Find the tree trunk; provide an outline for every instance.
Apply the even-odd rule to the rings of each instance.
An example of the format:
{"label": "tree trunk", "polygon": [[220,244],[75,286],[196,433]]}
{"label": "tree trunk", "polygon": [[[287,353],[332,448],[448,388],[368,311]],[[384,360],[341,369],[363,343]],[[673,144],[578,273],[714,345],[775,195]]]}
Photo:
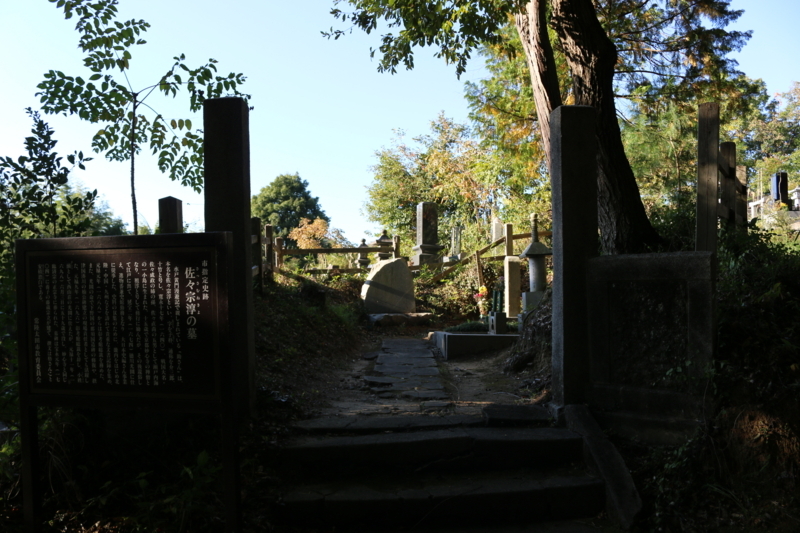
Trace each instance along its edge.
{"label": "tree trunk", "polygon": [[[598,111],[596,130],[598,146],[598,222],[601,233],[601,245],[604,253],[635,253],[651,250],[660,242],[660,238],[648,220],[632,170],[625,154],[615,108],[613,86],[614,69],[617,59],[616,48],[599,23],[591,0],[549,0],[552,6],[552,25],[558,35],[572,74],[575,104],[595,107]],[[553,53],[547,33],[545,0],[530,0],[515,19],[528,59],[540,128],[547,131],[547,138],[543,133],[544,147],[549,155],[549,113],[561,103]]]}
{"label": "tree trunk", "polygon": [[135,160],[136,146],[137,108],[137,100],[138,94],[134,93],[133,97],[132,114],[132,123],[130,137],[131,150],[130,159],[131,163],[130,168],[130,175],[131,193],[133,216],[133,234],[138,236],[138,214],[135,190]]}
{"label": "tree trunk", "polygon": [[558,78],[554,56],[548,33],[546,12],[548,0],[530,0],[525,6],[522,12],[515,14],[515,25],[520,37],[526,56],[532,84],[541,138],[549,167],[550,163],[550,113],[562,104]]}

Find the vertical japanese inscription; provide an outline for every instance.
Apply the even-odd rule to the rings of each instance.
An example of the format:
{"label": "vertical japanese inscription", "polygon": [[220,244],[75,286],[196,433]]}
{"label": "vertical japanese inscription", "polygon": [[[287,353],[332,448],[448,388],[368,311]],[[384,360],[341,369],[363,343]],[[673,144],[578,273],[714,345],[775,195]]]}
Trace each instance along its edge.
{"label": "vertical japanese inscription", "polygon": [[31,388],[35,392],[182,394],[194,397],[215,396],[218,392],[218,357],[217,305],[214,290],[218,286],[216,257],[214,248],[93,250],[33,252],[28,255],[28,334],[31,348],[30,369]]}

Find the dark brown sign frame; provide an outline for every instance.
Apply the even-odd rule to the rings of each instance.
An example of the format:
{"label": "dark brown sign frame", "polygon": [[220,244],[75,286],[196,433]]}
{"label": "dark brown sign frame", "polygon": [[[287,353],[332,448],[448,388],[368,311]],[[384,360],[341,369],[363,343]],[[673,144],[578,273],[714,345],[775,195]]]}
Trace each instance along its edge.
{"label": "dark brown sign frame", "polygon": [[227,508],[233,524],[238,527],[239,506],[238,471],[238,389],[233,382],[247,363],[232,350],[228,300],[232,274],[233,240],[231,232],[19,240],[16,244],[17,297],[24,508],[27,531],[37,531],[41,497],[38,462],[38,406],[64,406],[112,409],[149,409],[220,414],[222,421],[223,459]]}

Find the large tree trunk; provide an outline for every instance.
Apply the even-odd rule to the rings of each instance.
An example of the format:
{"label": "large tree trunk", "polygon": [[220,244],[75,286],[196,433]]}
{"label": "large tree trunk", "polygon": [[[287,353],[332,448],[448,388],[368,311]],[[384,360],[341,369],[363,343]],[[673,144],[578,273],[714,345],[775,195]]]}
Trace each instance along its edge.
{"label": "large tree trunk", "polygon": [[[598,145],[598,222],[601,233],[601,244],[604,253],[635,253],[651,250],[661,241],[646,215],[632,169],[625,154],[615,108],[613,88],[614,67],[617,60],[616,48],[599,23],[591,0],[550,0],[552,8],[552,25],[557,33],[572,74],[575,104],[595,107],[598,111],[596,130]],[[545,0],[529,0],[524,11],[516,15],[516,25],[522,39],[528,60],[540,127],[548,131],[544,146],[549,154],[549,113],[559,104],[558,87],[552,48],[547,34]]]}
{"label": "large tree trunk", "polygon": [[524,11],[515,14],[515,25],[520,37],[526,56],[532,84],[541,138],[549,167],[550,163],[550,127],[549,118],[551,112],[562,104],[558,77],[553,50],[548,33],[546,12],[548,0],[530,0],[525,6]]}

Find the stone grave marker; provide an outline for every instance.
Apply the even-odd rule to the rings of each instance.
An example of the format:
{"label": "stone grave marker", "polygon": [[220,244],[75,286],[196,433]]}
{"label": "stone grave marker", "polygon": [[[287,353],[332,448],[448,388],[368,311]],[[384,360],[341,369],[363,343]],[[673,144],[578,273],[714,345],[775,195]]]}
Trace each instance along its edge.
{"label": "stone grave marker", "polygon": [[413,279],[405,259],[398,258],[378,262],[372,269],[362,288],[361,297],[364,302],[366,312],[370,314],[391,313],[412,313],[416,311],[414,292]]}
{"label": "stone grave marker", "polygon": [[438,244],[438,213],[436,204],[431,202],[422,202],[417,205],[417,234],[416,245],[412,250],[417,254],[412,257],[412,264],[416,265],[420,265],[437,262],[438,258],[438,252],[445,247]]}

